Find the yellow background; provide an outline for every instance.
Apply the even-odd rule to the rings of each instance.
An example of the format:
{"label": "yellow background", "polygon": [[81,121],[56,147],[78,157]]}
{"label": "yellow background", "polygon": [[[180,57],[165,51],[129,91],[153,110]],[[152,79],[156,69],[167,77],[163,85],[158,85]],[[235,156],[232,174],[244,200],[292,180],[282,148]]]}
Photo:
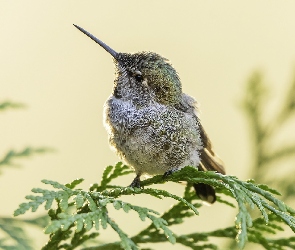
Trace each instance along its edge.
{"label": "yellow background", "polygon": [[[73,23],[79,25],[99,38],[115,50],[119,52],[154,51],[171,60],[181,78],[184,92],[196,97],[201,106],[201,120],[211,139],[217,152],[226,164],[228,173],[245,180],[250,174],[251,157],[250,138],[247,121],[238,106],[243,94],[246,81],[254,70],[259,69],[265,74],[265,79],[271,86],[271,97],[274,101],[268,115],[272,115],[293,75],[295,55],[295,1],[154,1],[119,0],[103,1],[2,1],[0,3],[0,101],[11,100],[25,103],[28,109],[2,112],[0,126],[0,152],[4,154],[9,149],[21,150],[25,146],[47,146],[55,148],[57,152],[18,161],[20,168],[4,168],[0,179],[1,215],[11,215],[13,211],[33,187],[45,187],[39,181],[44,178],[66,183],[75,178],[84,177],[85,181],[82,187],[86,188],[92,183],[99,181],[104,167],[117,162],[118,158],[108,147],[107,136],[102,124],[102,107],[111,92],[114,72],[111,56],[99,46],[73,27]],[[183,233],[213,229],[217,227],[232,225],[234,218],[233,212],[220,203],[214,206],[202,208],[199,218],[193,218],[175,232]],[[144,226],[136,215],[111,210],[118,222],[129,235],[133,235]],[[152,206],[155,210],[163,212],[173,204],[173,200],[157,201],[150,197],[135,197],[128,198],[128,200],[146,206]],[[103,240],[110,241],[118,237],[109,229],[101,234]],[[180,195],[183,189],[179,185],[167,184],[167,188]],[[48,239],[35,232],[39,239],[37,250]],[[122,179],[122,185],[128,185],[134,177],[130,175]],[[180,249],[179,245],[172,249]]]}

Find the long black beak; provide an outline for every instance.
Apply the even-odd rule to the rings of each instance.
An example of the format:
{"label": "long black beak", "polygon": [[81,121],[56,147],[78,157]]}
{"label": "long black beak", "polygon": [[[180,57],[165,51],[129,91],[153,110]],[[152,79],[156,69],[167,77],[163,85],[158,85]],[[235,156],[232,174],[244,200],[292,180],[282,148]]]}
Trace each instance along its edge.
{"label": "long black beak", "polygon": [[102,47],[116,59],[118,59],[118,53],[111,48],[103,42],[94,36],[90,33],[85,30],[77,25],[73,24],[76,28],[89,37],[94,41],[100,45]]}

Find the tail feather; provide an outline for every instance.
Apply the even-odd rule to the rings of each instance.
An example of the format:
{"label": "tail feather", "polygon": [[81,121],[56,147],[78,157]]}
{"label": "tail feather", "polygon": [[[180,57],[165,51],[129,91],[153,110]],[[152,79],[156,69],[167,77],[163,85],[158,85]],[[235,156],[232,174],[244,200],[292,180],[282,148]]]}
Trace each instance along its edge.
{"label": "tail feather", "polygon": [[[203,143],[203,148],[200,153],[201,162],[199,168],[199,170],[204,171],[216,171],[222,174],[225,174],[225,169],[223,163],[219,158],[214,152],[211,142],[206,133],[200,122],[199,123],[199,127],[201,139]],[[194,187],[197,195],[203,200],[207,202],[212,204],[216,201],[216,197],[214,188],[212,186],[202,183],[196,183],[198,184],[194,184]]]}
{"label": "tail feather", "polygon": [[209,203],[213,204],[216,200],[216,196],[214,188],[212,186],[202,183],[195,183],[194,185],[193,183],[194,188],[196,192],[196,193],[200,199]]}
{"label": "tail feather", "polygon": [[225,170],[223,164],[219,158],[215,155],[210,154],[210,152],[206,149],[205,148],[200,152],[201,160],[202,170],[206,171],[207,170],[212,171],[216,171],[222,174],[225,174]]}

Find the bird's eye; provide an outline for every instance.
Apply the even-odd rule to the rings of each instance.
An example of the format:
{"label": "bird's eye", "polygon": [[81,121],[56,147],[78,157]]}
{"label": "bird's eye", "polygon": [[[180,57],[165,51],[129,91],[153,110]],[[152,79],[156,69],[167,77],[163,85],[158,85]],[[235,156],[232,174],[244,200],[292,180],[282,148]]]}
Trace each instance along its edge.
{"label": "bird's eye", "polygon": [[136,74],[135,77],[136,80],[140,82],[144,79],[143,78],[141,74]]}
{"label": "bird's eye", "polygon": [[134,70],[133,74],[135,78],[138,82],[141,82],[143,80],[142,73],[138,70]]}

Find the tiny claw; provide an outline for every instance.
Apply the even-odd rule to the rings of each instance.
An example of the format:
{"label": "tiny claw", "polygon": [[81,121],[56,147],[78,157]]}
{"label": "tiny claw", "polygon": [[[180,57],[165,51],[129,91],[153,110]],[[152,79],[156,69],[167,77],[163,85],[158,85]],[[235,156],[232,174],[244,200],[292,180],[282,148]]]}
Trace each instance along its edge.
{"label": "tiny claw", "polygon": [[133,181],[132,182],[129,186],[130,187],[135,187],[140,188],[141,184],[140,186],[140,174],[137,174]]}
{"label": "tiny claw", "polygon": [[163,175],[162,178],[165,179],[174,173],[176,171],[170,170],[166,171]]}

